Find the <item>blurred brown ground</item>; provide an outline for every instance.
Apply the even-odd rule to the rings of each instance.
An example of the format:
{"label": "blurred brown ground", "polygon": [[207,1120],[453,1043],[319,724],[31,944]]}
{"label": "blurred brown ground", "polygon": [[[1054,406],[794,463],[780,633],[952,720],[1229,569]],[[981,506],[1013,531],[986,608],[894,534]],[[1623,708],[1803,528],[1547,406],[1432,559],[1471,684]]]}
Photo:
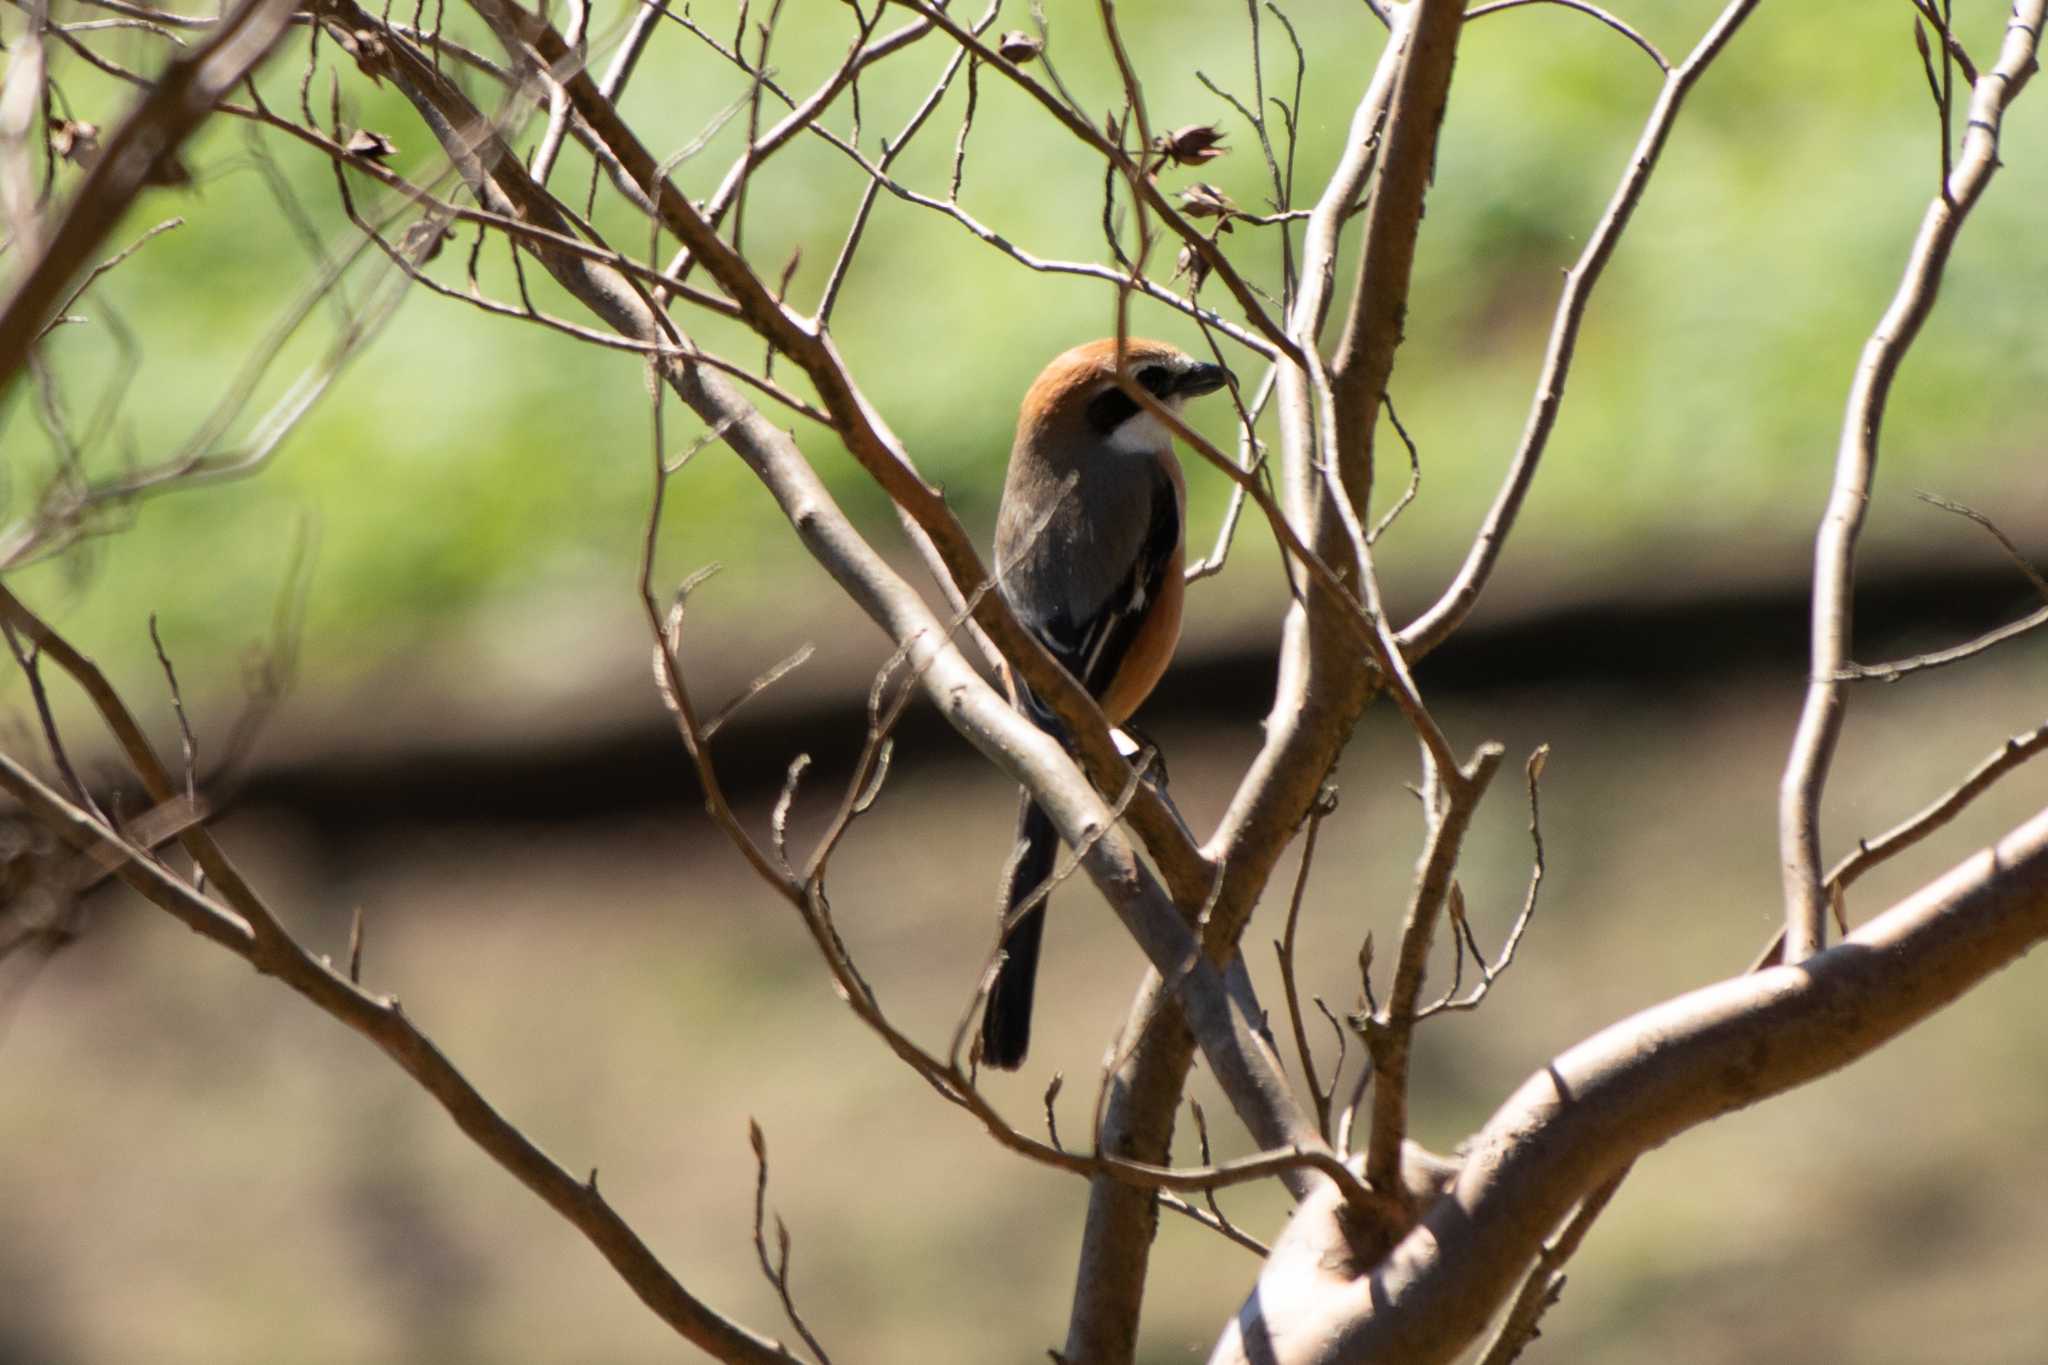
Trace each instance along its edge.
{"label": "blurred brown ground", "polygon": [[[626,632],[613,637],[609,692],[476,733],[387,710],[289,720],[222,834],[305,942],[340,956],[352,906],[366,912],[365,982],[395,993],[502,1109],[573,1170],[597,1166],[603,1188],[693,1291],[758,1329],[790,1337],[752,1258],[750,1116],[768,1135],[772,1207],[789,1223],[799,1303],[838,1361],[1030,1361],[1062,1336],[1084,1185],[1012,1159],[888,1058],[836,1000],[800,929],[704,820]],[[0,1030],[0,1363],[620,1361],[677,1359],[677,1344],[577,1237],[485,1159],[374,1049],[153,911],[107,894],[84,941],[6,989]],[[1643,1161],[1580,1255],[1532,1362],[2036,1362],[2048,1358],[2048,1181],[2043,1181],[2048,1025],[2027,963],[1857,1068],[1681,1139]],[[1773,791],[1797,703],[1798,623],[1780,601],[1660,625],[1685,648],[1636,674],[1660,617],[1610,606],[1542,620],[1498,616],[1424,677],[1460,745],[1498,736],[1511,753],[1464,864],[1481,940],[1497,944],[1522,894],[1529,852],[1518,765],[1537,742],[1553,746],[1542,798],[1550,876],[1523,955],[1482,1012],[1430,1025],[1417,1074],[1419,1136],[1448,1147],[1550,1054],[1638,1008],[1743,967],[1772,932],[1777,895]],[[848,940],[893,1015],[929,1041],[947,1036],[989,943],[992,885],[1012,820],[1012,791],[928,716],[913,719],[887,792],[839,858],[834,901]],[[2025,645],[1946,673],[1857,694],[1826,824],[1835,849],[1914,810],[2014,731],[2039,723],[2046,650]],[[1417,842],[1411,740],[1384,708],[1360,727],[1311,882],[1301,955],[1306,989],[1347,1008],[1362,931],[1390,939]],[[1027,1128],[1056,1069],[1063,1138],[1085,1134],[1099,1059],[1141,973],[1140,956],[1088,891],[1058,897],[1032,1066],[989,1087]],[[1146,723],[1168,752],[1176,796],[1198,830],[1211,825],[1257,741],[1270,661],[1258,640],[1201,640]],[[844,645],[720,744],[756,824],[795,748],[820,748],[798,838],[813,830],[837,789],[869,647]],[[1199,1360],[1251,1281],[1254,1259],[1170,1215],[1160,1237],[1143,1338],[1146,1362]],[[1866,880],[1850,908],[1864,916],[2048,801],[2048,767],[2014,777],[1947,837]],[[1925,598],[1871,643],[1886,654],[2008,606],[2000,588],[1902,580],[1870,594],[1873,612]],[[1283,907],[1276,893],[1247,943],[1269,1009],[1281,1008],[1268,945]],[[1269,1236],[1285,1209],[1267,1192],[1229,1195],[1232,1217]],[[1218,1096],[1197,1081],[1227,1156],[1244,1149]]]}

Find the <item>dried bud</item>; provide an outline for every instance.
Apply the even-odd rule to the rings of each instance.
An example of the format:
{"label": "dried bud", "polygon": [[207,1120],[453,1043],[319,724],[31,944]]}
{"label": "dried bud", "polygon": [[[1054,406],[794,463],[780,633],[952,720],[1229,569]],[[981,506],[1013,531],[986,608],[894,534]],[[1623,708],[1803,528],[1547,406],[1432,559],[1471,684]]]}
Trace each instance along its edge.
{"label": "dried bud", "polygon": [[1044,42],[1037,37],[1023,31],[1011,31],[1002,35],[996,49],[1000,56],[1017,65],[1029,64],[1043,52]]}
{"label": "dried bud", "polygon": [[1200,165],[1223,155],[1229,150],[1221,144],[1225,133],[1212,123],[1185,126],[1155,138],[1155,149],[1165,160],[1181,166]]}
{"label": "dried bud", "polygon": [[353,132],[344,144],[343,150],[349,155],[375,161],[391,156],[398,150],[395,143],[385,136],[372,130],[360,128]]}
{"label": "dried bud", "polygon": [[1209,262],[1191,245],[1184,245],[1178,254],[1174,278],[1188,277],[1190,295],[1198,292],[1210,272]]}
{"label": "dried bud", "polygon": [[1227,218],[1236,212],[1236,206],[1229,196],[1212,184],[1198,182],[1183,189],[1180,193],[1181,208],[1189,216],[1195,218]]}
{"label": "dried bud", "polygon": [[49,137],[51,149],[61,158],[88,169],[96,162],[100,150],[99,131],[96,125],[88,122],[63,119],[50,124]]}
{"label": "dried bud", "polygon": [[445,223],[424,218],[409,225],[400,236],[400,250],[418,266],[435,260],[452,233]]}
{"label": "dried bud", "polygon": [[370,29],[330,30],[338,44],[355,59],[360,70],[376,84],[388,68],[388,54],[382,37]]}

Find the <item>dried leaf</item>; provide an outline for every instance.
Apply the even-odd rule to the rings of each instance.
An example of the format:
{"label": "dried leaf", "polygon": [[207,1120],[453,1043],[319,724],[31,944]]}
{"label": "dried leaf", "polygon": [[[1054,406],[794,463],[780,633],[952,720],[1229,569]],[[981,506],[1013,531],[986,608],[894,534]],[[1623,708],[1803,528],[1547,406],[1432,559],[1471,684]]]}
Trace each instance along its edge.
{"label": "dried leaf", "polygon": [[1200,165],[1226,154],[1229,149],[1221,144],[1225,135],[1221,128],[1211,123],[1184,126],[1155,138],[1155,150],[1167,161],[1180,166]]}
{"label": "dried leaf", "polygon": [[1202,181],[1185,187],[1180,193],[1181,208],[1189,216],[1195,218],[1226,218],[1237,212],[1236,206],[1227,194],[1214,185]]}
{"label": "dried leaf", "polygon": [[1037,37],[1021,30],[1007,32],[1000,37],[996,50],[1001,57],[1017,65],[1025,65],[1035,60],[1043,52],[1044,42]]}
{"label": "dried leaf", "polygon": [[375,83],[379,83],[388,69],[389,59],[388,52],[381,36],[369,29],[330,30],[338,44],[355,59],[360,70]]}
{"label": "dried leaf", "polygon": [[453,233],[445,223],[423,219],[408,225],[400,237],[400,249],[417,265],[422,265],[435,259]]}
{"label": "dried leaf", "polygon": [[61,158],[88,169],[97,161],[100,150],[99,128],[90,122],[59,119],[49,126],[49,139],[52,150]]}
{"label": "dried leaf", "polygon": [[343,146],[343,150],[349,155],[370,160],[381,160],[394,154],[399,150],[393,141],[380,133],[364,128],[359,128],[352,133]]}

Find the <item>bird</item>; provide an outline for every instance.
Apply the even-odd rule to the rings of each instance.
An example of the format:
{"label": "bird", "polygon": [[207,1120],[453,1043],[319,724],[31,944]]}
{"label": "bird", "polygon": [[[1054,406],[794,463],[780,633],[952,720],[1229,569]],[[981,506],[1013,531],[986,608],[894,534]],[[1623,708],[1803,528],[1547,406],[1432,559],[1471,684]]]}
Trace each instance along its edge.
{"label": "bird", "polygon": [[[1122,727],[1159,682],[1178,643],[1184,592],[1185,485],[1169,429],[1118,384],[1119,340],[1112,336],[1068,349],[1048,363],[1024,396],[998,512],[994,549],[996,589],[1015,617],[1098,703],[1112,727]],[[981,1062],[998,1070],[1018,1070],[1028,1050],[1035,984],[1046,910],[1044,900],[1018,914],[1052,873],[1060,838],[1051,821],[1026,791],[999,900],[1008,930],[982,1019]],[[1223,389],[1232,377],[1222,365],[1202,362],[1165,343],[1126,336],[1120,346],[1130,377],[1162,405],[1178,414],[1186,400]],[[1020,680],[1012,680],[1014,702],[1035,724],[1065,742],[1059,720]]]}

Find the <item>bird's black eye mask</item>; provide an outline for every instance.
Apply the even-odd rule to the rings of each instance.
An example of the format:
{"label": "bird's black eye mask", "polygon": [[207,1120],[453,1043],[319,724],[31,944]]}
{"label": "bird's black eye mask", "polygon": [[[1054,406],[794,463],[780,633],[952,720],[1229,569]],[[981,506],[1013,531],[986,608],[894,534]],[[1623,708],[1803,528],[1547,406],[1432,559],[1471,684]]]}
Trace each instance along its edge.
{"label": "bird's black eye mask", "polygon": [[[1092,430],[1106,436],[1141,411],[1139,404],[1120,387],[1113,383],[1089,401],[1086,410],[1086,418]],[[1154,397],[1164,403],[1176,390],[1177,376],[1168,366],[1154,364],[1142,367],[1134,374],[1138,384]]]}

